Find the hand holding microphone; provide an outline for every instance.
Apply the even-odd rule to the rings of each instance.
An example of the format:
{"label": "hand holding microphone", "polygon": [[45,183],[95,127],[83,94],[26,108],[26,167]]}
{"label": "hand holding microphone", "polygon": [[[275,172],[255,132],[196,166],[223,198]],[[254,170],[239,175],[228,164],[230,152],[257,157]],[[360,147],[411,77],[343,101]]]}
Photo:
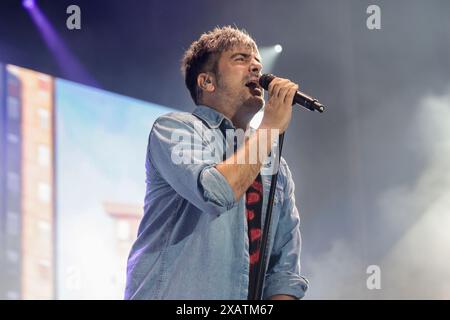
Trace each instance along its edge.
{"label": "hand holding microphone", "polygon": [[[303,93],[299,91],[294,94],[293,104],[298,104],[312,111],[319,111],[321,114],[325,110],[325,106],[318,102],[318,100]],[[263,74],[259,79],[260,86],[266,90],[269,90],[270,84],[274,79],[278,78],[271,74]]]}
{"label": "hand holding microphone", "polygon": [[[298,85],[287,79],[273,77],[264,89],[268,90],[268,100],[264,108],[264,115],[260,127],[266,129],[278,129],[280,134],[286,130],[290,122],[292,111],[292,103],[295,95],[298,89]],[[261,85],[261,77],[259,81]]]}

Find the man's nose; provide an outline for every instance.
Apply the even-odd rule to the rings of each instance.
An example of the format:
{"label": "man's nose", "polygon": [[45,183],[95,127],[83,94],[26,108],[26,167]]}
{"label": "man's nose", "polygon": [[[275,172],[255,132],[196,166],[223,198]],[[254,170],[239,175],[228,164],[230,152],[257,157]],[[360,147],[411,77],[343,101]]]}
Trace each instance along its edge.
{"label": "man's nose", "polygon": [[250,71],[253,73],[255,73],[259,75],[260,75],[260,73],[262,69],[262,64],[256,60],[254,58],[250,67]]}

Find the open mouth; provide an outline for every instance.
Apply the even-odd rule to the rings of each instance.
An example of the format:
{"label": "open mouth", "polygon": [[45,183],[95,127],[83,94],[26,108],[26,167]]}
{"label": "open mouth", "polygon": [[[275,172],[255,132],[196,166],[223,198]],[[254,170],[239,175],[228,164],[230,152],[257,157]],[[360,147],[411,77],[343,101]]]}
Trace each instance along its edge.
{"label": "open mouth", "polygon": [[256,80],[252,81],[250,81],[245,84],[250,90],[250,91],[253,95],[262,96],[263,94],[262,88],[261,88]]}

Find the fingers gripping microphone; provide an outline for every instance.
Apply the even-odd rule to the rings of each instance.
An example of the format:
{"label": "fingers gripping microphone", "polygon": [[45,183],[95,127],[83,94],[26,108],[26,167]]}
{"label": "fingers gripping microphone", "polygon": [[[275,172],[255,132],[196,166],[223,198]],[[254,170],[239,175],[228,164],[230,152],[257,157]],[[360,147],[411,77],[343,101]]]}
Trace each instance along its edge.
{"label": "fingers gripping microphone", "polygon": [[[298,104],[312,111],[318,111],[321,113],[325,110],[325,106],[318,102],[318,100],[307,95],[299,91],[297,91],[295,95],[293,100],[293,104]],[[275,78],[275,76],[271,74],[264,74],[259,78],[259,82],[260,86],[266,90],[268,90],[269,85],[271,81]]]}

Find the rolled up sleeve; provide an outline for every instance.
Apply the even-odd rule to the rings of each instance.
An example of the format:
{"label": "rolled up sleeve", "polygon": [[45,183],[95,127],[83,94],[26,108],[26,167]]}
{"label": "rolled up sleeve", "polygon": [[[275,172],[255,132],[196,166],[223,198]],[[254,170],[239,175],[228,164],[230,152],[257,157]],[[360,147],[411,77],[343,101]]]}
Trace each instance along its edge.
{"label": "rolled up sleeve", "polygon": [[217,215],[229,210],[236,205],[233,190],[225,178],[214,166],[222,161],[220,157],[210,157],[206,156],[214,153],[213,147],[192,124],[177,118],[167,115],[156,119],[150,134],[147,152],[147,157],[163,178],[178,194],[204,212]]}
{"label": "rolled up sleeve", "polygon": [[268,271],[265,278],[263,298],[268,299],[272,296],[277,294],[290,295],[300,299],[304,296],[308,286],[308,280],[300,275],[300,268],[301,238],[300,227],[300,217],[297,209],[295,203],[294,189],[295,187],[289,170],[286,165],[287,175],[285,193],[286,194],[280,215],[280,219],[277,226],[273,247],[269,261]]}

